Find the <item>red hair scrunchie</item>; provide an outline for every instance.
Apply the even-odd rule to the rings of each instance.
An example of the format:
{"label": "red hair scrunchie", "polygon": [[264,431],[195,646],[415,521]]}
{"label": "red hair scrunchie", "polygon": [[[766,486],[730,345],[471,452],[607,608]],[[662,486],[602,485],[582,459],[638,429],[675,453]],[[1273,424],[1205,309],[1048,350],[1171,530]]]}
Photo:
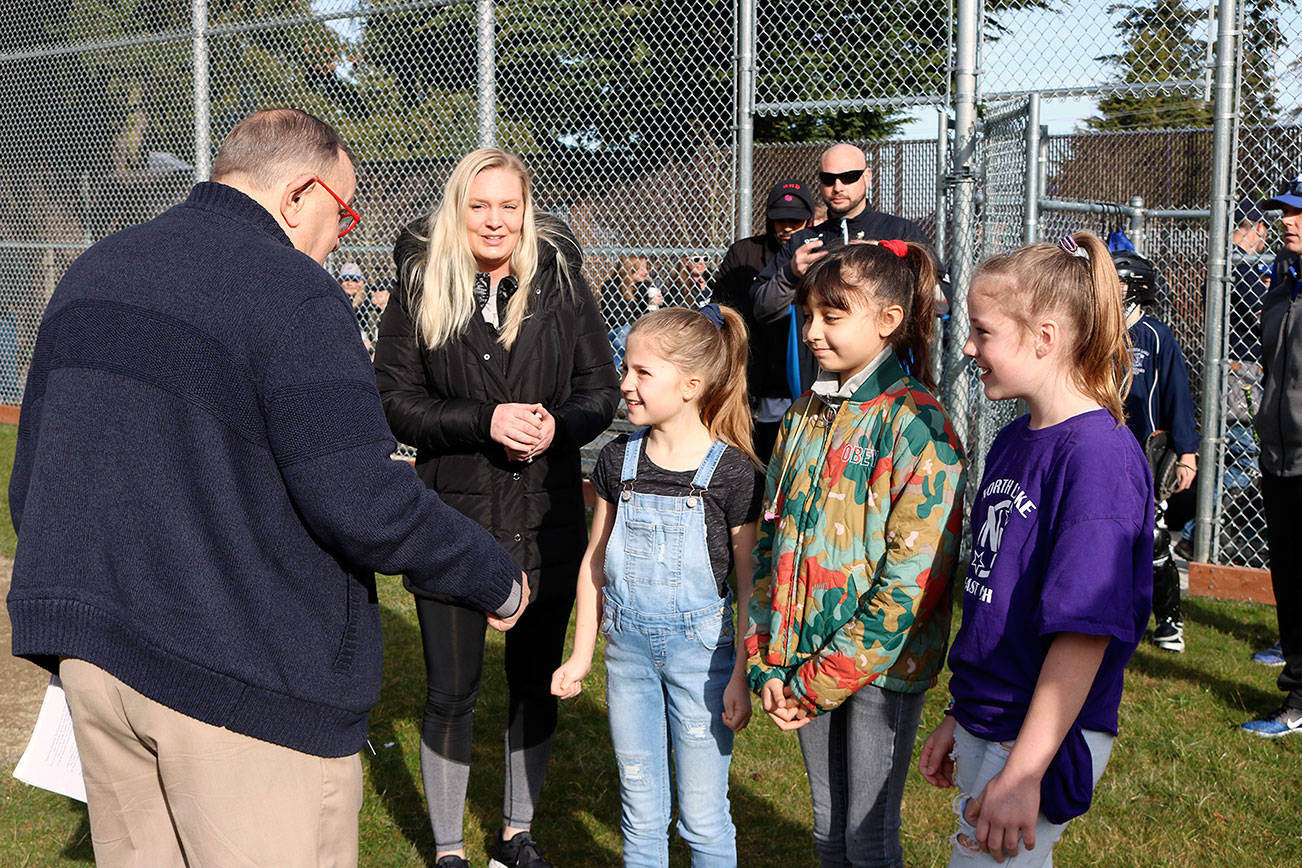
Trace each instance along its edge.
{"label": "red hair scrunchie", "polygon": [[879,246],[886,248],[898,257],[903,258],[907,255],[907,246],[905,242],[901,240],[882,240],[878,242]]}

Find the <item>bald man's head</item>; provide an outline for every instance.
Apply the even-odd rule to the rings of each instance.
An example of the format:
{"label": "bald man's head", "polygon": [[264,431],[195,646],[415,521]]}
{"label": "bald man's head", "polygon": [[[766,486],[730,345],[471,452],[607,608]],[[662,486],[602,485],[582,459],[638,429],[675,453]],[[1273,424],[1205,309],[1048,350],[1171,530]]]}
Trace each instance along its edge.
{"label": "bald man's head", "polygon": [[825,150],[820,159],[819,183],[822,196],[827,205],[829,220],[856,216],[866,208],[866,190],[871,178],[864,152],[855,146],[839,142]]}
{"label": "bald man's head", "polygon": [[859,147],[846,143],[839,143],[831,146],[824,151],[820,159],[820,166],[823,170],[837,172],[849,169],[862,169],[867,167],[866,155]]}

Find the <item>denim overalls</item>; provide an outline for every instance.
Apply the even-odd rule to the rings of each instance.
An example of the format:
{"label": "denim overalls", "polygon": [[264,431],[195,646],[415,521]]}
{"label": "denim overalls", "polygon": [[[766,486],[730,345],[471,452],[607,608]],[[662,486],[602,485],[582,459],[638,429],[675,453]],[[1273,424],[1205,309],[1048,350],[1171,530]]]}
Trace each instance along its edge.
{"label": "denim overalls", "polygon": [[612,739],[620,774],[624,862],[625,866],[667,866],[671,807],[669,749],[672,745],[679,810],[678,830],[692,852],[692,868],[736,865],[735,834],[726,793],[733,734],[722,721],[723,693],[733,671],[735,656],[730,596],[720,599],[707,548],[704,493],[726,446],[716,439],[683,497],[636,492],[636,468],[647,430],[631,434],[626,448],[614,524],[606,547],[602,629],[606,637],[607,698]]}

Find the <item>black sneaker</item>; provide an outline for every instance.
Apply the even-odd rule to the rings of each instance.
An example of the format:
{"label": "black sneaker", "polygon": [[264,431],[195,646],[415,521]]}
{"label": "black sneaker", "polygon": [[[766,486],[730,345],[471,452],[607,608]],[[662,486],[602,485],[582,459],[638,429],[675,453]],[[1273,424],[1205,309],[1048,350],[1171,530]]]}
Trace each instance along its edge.
{"label": "black sneaker", "polygon": [[1191,538],[1183,537],[1174,546],[1174,553],[1180,558],[1186,561],[1192,562],[1194,558],[1193,542]]}
{"label": "black sneaker", "polygon": [[450,854],[439,858],[435,864],[435,868],[469,868],[469,862],[464,858],[454,854]]}
{"label": "black sneaker", "polygon": [[1162,649],[1174,652],[1184,652],[1185,646],[1182,621],[1162,620],[1157,625],[1152,636],[1152,643]]}
{"label": "black sneaker", "polygon": [[552,864],[544,858],[540,848],[532,839],[528,831],[523,831],[514,835],[509,841],[498,839],[488,868],[552,868]]}

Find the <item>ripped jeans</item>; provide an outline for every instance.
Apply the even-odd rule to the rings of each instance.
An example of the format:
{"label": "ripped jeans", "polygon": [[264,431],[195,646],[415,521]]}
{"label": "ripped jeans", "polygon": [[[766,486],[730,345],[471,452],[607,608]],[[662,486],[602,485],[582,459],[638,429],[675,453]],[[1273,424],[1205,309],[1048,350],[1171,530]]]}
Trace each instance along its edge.
{"label": "ripped jeans", "polygon": [[736,865],[735,832],[728,799],[728,777],[734,734],[722,721],[723,694],[733,671],[735,656],[731,607],[724,600],[706,611],[650,616],[614,605],[607,599],[604,622],[609,722],[620,777],[624,866],[664,866],[669,865],[668,836],[672,805],[670,754],[673,760],[673,783],[678,802],[678,831],[690,849],[692,868],[728,868]]}
{"label": "ripped jeans", "polygon": [[[1037,819],[1034,850],[1027,850],[1021,842],[1016,856],[998,864],[989,853],[980,851],[976,844],[974,827],[963,818],[969,799],[980,795],[988,783],[1006,764],[1013,742],[990,742],[977,737],[958,725],[954,734],[955,742],[952,757],[955,763],[954,776],[960,794],[954,798],[954,809],[958,816],[958,830],[953,839],[953,847],[948,864],[949,868],[974,868],[981,865],[1001,865],[1005,868],[1049,868],[1053,865],[1052,850],[1068,825],[1051,823],[1041,812]],[[1084,730],[1084,738],[1092,759],[1094,785],[1098,782],[1109,760],[1115,737],[1105,732]]]}

